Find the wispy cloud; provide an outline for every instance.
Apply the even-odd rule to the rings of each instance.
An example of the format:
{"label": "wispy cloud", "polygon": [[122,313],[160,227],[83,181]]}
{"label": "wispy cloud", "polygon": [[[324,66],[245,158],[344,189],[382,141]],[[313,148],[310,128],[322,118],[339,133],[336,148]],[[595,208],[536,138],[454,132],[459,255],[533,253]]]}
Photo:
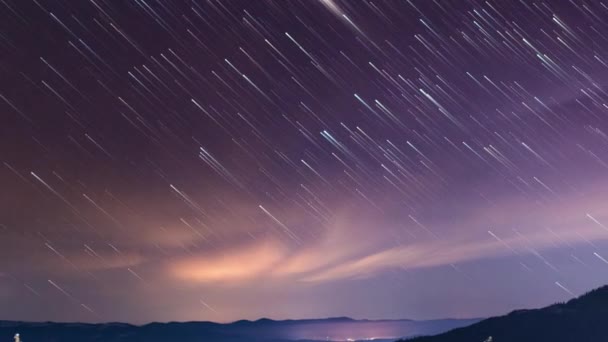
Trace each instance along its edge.
{"label": "wispy cloud", "polygon": [[[342,279],[368,277],[392,268],[425,268],[472,261],[484,258],[511,256],[536,255],[547,249],[587,244],[591,241],[608,239],[608,231],[601,222],[608,218],[608,210],[597,205],[608,200],[602,192],[597,191],[582,197],[574,194],[567,198],[557,198],[540,205],[533,202],[524,202],[514,198],[505,199],[490,206],[478,206],[477,210],[440,224],[444,226],[439,237],[422,234],[397,242],[391,233],[399,234],[398,228],[380,219],[372,220],[348,220],[344,218],[339,219],[324,232],[319,239],[307,242],[304,246],[296,246],[271,238],[258,239],[234,249],[181,259],[170,264],[170,273],[182,279],[198,282],[234,282],[245,281],[258,277],[306,282],[324,282]],[[375,229],[382,234],[369,234]],[[527,226],[521,227],[523,221]]]}

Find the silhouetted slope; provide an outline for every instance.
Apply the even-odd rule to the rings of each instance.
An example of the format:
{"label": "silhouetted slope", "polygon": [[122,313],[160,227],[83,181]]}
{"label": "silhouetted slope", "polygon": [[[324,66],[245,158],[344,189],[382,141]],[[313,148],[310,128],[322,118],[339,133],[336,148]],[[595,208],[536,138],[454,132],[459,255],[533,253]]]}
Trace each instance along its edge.
{"label": "silhouetted slope", "polygon": [[344,340],[348,337],[386,337],[413,336],[435,334],[474,323],[480,320],[442,320],[422,321],[400,320],[355,320],[345,317],[322,319],[290,320],[277,321],[269,319],[262,319],[254,321],[243,320],[227,324],[207,322],[188,322],[152,323],[140,326],[118,323],[96,324],[64,323],[36,323],[0,321],[0,342],[13,340],[14,333],[20,333],[24,342],[124,342],[164,342],[168,341],[195,342],[207,341],[216,342],[275,342],[323,340],[329,339]]}
{"label": "silhouetted slope", "polygon": [[604,286],[564,303],[556,304],[540,309],[514,311],[507,315],[487,319],[467,327],[455,329],[439,335],[415,338],[406,341],[411,342],[483,342],[491,335],[493,342],[585,342],[608,341],[608,286]]}

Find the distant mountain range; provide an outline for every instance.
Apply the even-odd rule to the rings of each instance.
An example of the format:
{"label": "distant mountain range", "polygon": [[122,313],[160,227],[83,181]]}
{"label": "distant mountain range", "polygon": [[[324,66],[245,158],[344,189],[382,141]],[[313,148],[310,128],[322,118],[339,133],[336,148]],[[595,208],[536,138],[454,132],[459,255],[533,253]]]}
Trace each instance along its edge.
{"label": "distant mountain range", "polygon": [[226,324],[207,322],[188,322],[152,323],[140,326],[122,323],[89,324],[79,323],[60,323],[48,322],[40,323],[26,322],[0,321],[0,342],[11,342],[15,333],[20,333],[23,342],[120,342],[124,341],[135,342],[165,342],[169,341],[192,342],[248,342],[335,341],[358,340],[393,341],[401,337],[407,337],[436,334],[477,322],[479,319],[452,319],[421,321],[405,320],[356,320],[345,317],[336,318],[274,321],[270,319],[251,321],[244,320]]}
{"label": "distant mountain range", "polygon": [[472,325],[456,329],[434,336],[414,338],[406,341],[411,342],[482,342],[486,341],[499,342],[589,342],[608,341],[608,286],[604,286],[564,303],[555,304],[544,308],[531,310],[517,310],[503,316],[486,319]]}
{"label": "distant mountain range", "polygon": [[294,342],[365,340],[393,341],[401,336],[400,342],[540,342],[587,342],[608,341],[608,286],[603,286],[577,298],[540,309],[514,311],[504,316],[483,319],[452,319],[423,321],[403,320],[356,320],[346,317],[320,319],[282,320],[261,319],[254,321],[243,320],[225,324],[209,322],[188,322],[152,323],[140,326],[122,323],[86,324],[82,323],[26,322],[0,321],[0,342],[13,340],[14,333],[20,333],[24,342],[123,342],[161,342],[171,341],[190,342],[201,341],[224,342]]}

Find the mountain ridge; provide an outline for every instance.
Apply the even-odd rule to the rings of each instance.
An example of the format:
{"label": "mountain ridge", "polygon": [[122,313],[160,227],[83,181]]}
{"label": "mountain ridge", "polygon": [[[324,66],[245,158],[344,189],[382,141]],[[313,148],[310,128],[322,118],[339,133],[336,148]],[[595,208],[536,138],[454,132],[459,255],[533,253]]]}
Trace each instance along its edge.
{"label": "mountain ridge", "polygon": [[253,321],[243,320],[229,323],[203,322],[194,321],[186,322],[152,322],[141,325],[117,322],[101,323],[81,323],[0,321],[0,341],[11,341],[14,334],[19,332],[24,341],[71,342],[81,341],[102,342],[120,342],[124,341],[135,342],[157,342],[178,339],[182,341],[195,341],[208,340],[216,342],[241,342],[245,341],[264,342],[323,341],[343,341],[349,339],[362,340],[372,338],[393,341],[398,338],[434,334],[479,321],[479,319],[450,319],[422,321],[404,320],[358,320],[347,317],[328,317],[330,318],[293,320],[275,320],[264,318]]}
{"label": "mountain ridge", "polygon": [[450,331],[433,336],[425,336],[399,340],[398,342],[467,342],[484,341],[491,337],[493,342],[510,341],[526,342],[539,341],[566,342],[603,341],[608,337],[608,285],[604,285],[565,302],[556,303],[542,308],[532,309],[514,310],[505,315],[482,320],[469,326],[457,328]]}
{"label": "mountain ridge", "polygon": [[332,321],[351,322],[422,322],[448,320],[457,320],[480,319],[478,318],[447,318],[423,320],[405,319],[357,319],[345,316],[337,317],[308,318],[294,319],[275,319],[264,317],[252,320],[247,319],[225,322],[188,320],[190,321],[152,321],[140,324],[113,321],[101,322],[87,322],[69,321],[63,322],[50,320],[44,321],[10,320],[4,320],[0,319],[0,326],[4,323],[29,324],[51,324],[74,325],[123,325],[135,327],[141,327],[153,324],[204,324],[227,325],[245,323],[280,323],[324,321],[328,322]]}

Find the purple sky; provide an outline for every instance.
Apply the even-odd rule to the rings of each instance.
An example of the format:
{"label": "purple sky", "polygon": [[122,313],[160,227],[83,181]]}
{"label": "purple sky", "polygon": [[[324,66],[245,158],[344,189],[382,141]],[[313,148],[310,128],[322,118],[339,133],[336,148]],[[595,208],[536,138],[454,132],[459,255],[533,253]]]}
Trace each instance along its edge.
{"label": "purple sky", "polygon": [[608,6],[598,1],[339,1],[94,0],[80,1],[6,0],[0,2],[0,265],[0,319],[139,322],[179,320],[233,321],[238,319],[349,316],[357,318],[404,318],[481,317],[561,301],[608,282],[608,94],[604,89],[608,71]]}

